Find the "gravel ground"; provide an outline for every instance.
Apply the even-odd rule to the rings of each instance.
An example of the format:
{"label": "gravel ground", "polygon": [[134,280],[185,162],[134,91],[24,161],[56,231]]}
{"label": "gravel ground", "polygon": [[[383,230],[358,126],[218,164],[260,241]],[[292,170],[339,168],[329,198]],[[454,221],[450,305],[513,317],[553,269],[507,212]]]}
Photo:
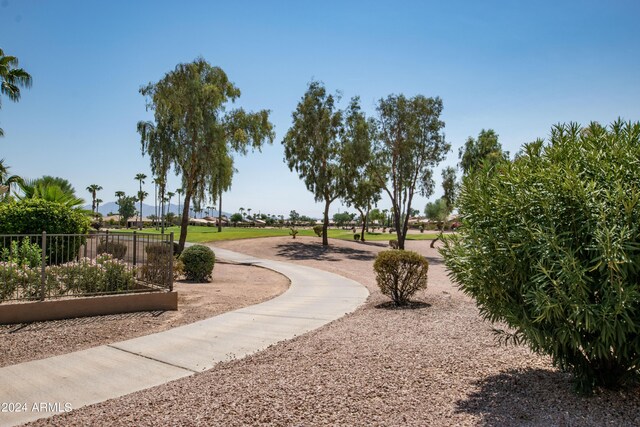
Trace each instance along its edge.
{"label": "gravel ground", "polygon": [[284,292],[289,287],[289,280],[278,273],[259,267],[243,266],[217,262],[214,269],[212,283],[198,283],[176,282],[173,287],[178,293],[178,311],[141,312],[14,325],[0,325],[0,367],[80,350],[150,334],[193,322],[270,299]]}
{"label": "gravel ground", "polygon": [[333,240],[329,248],[324,248],[313,238],[271,238],[219,243],[226,248],[262,257],[295,262],[339,273],[363,283],[372,293],[363,308],[322,328],[243,359],[218,364],[214,369],[193,376],[38,422],[33,425],[120,425],[153,426],[178,425],[305,425],[404,425],[427,426],[476,425],[569,426],[640,425],[640,396],[637,390],[622,392],[601,392],[593,398],[580,398],[571,393],[570,377],[552,368],[547,358],[532,354],[523,347],[501,347],[494,342],[490,325],[482,321],[473,302],[450,284],[438,253],[428,247],[428,242],[409,242],[408,248],[421,252],[430,259],[429,288],[417,297],[418,302],[410,309],[392,309],[376,288],[372,268],[373,256],[383,248],[377,245]]}

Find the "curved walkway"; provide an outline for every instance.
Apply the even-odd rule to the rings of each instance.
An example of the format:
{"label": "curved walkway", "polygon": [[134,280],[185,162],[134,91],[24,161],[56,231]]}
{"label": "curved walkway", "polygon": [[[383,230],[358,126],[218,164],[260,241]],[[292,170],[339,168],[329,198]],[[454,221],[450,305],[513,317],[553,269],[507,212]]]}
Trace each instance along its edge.
{"label": "curved walkway", "polygon": [[11,426],[100,402],[191,375],[211,368],[220,362],[252,354],[280,341],[290,339],[320,327],[353,311],[367,299],[368,291],[361,284],[338,275],[305,266],[256,258],[214,247],[216,257],[244,264],[264,267],[282,273],[291,280],[290,288],[282,295],[265,302],[162,332],[86,350],[0,368],[0,405],[14,405],[0,408],[0,426]]}

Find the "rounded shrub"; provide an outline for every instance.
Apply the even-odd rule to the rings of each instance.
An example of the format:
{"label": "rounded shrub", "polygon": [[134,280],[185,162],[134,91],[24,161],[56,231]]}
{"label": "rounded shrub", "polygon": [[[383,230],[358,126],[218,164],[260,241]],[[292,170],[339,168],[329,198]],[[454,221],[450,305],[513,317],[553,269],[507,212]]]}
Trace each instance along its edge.
{"label": "rounded shrub", "polygon": [[96,250],[97,254],[109,254],[113,256],[113,258],[122,260],[125,256],[127,251],[127,245],[116,241],[112,241],[101,239],[101,242],[97,246]]}
{"label": "rounded shrub", "polygon": [[211,276],[215,262],[215,253],[209,248],[202,245],[195,245],[184,249],[184,250],[180,256],[180,259],[184,266],[184,271],[186,279],[198,282],[208,281]]}
{"label": "rounded shrub", "polygon": [[323,225],[315,225],[313,228],[314,233],[318,236],[316,237],[322,237],[323,233]]}
{"label": "rounded shrub", "polygon": [[457,202],[463,225],[455,237],[446,240],[441,251],[452,278],[464,292],[475,298],[484,317],[493,322],[503,322],[511,328],[502,335],[504,340],[527,344],[535,352],[550,355],[555,365],[574,374],[576,391],[590,393],[595,386],[616,387],[638,379],[640,356],[640,184],[640,123],[617,122],[606,128],[595,123],[586,128],[573,124],[553,127],[548,145],[541,140],[526,145],[513,162],[505,161],[487,169],[481,169],[464,179]]}
{"label": "rounded shrub", "polygon": [[[0,234],[40,234],[44,231],[48,234],[86,234],[91,220],[81,212],[70,208],[61,204],[40,199],[26,199],[22,201],[0,204]],[[64,263],[76,258],[81,245],[85,242],[84,238],[49,237],[47,241],[47,251],[46,255],[49,263]],[[41,238],[36,238],[36,244],[41,245]]]}
{"label": "rounded shrub", "polygon": [[378,254],[374,263],[374,270],[376,274],[376,281],[382,293],[392,299],[396,306],[400,306],[407,305],[411,297],[419,290],[427,288],[427,282],[428,262],[424,257],[417,253],[412,251],[396,250],[383,251]]}
{"label": "rounded shrub", "polygon": [[360,239],[360,234],[357,233],[353,235],[353,237],[355,241],[359,241]]}

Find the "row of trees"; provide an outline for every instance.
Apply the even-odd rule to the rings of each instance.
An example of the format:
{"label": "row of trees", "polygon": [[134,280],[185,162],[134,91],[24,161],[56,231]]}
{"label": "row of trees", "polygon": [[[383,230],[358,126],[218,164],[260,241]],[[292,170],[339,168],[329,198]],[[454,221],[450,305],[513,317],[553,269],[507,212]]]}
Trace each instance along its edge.
{"label": "row of trees", "polygon": [[421,95],[410,98],[400,95],[392,95],[378,101],[376,118],[367,118],[361,109],[359,97],[352,98],[344,110],[338,109],[339,96],[328,94],[322,83],[313,80],[293,113],[293,124],[284,137],[285,159],[291,170],[297,171],[309,191],[313,193],[316,201],[324,203],[323,234],[323,245],[328,245],[327,230],[329,222],[329,207],[335,200],[340,199],[360,212],[363,225],[362,236],[371,208],[380,200],[382,191],[389,196],[392,206],[391,212],[395,226],[399,248],[403,249],[415,193],[428,197],[433,191],[432,168],[443,160],[450,148],[443,135],[444,122],[440,120],[442,102],[440,98],[428,98]]}

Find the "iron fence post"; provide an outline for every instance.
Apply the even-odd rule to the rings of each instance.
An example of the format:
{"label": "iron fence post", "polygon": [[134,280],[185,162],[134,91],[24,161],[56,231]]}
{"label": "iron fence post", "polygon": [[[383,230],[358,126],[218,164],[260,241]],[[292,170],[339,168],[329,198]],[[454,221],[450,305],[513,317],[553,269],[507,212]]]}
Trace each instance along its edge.
{"label": "iron fence post", "polygon": [[40,300],[43,301],[45,300],[45,291],[46,273],[45,268],[46,270],[46,231],[42,231],[42,241],[41,245],[42,253],[41,276],[41,287],[40,292],[41,290]]}
{"label": "iron fence post", "polygon": [[173,269],[174,253],[173,255],[174,239],[174,232],[170,232],[170,248],[169,267],[169,291],[173,291],[173,276],[174,274]]}
{"label": "iron fence post", "polygon": [[135,266],[137,262],[137,236],[136,231],[133,231],[133,249],[132,260],[133,266]]}

